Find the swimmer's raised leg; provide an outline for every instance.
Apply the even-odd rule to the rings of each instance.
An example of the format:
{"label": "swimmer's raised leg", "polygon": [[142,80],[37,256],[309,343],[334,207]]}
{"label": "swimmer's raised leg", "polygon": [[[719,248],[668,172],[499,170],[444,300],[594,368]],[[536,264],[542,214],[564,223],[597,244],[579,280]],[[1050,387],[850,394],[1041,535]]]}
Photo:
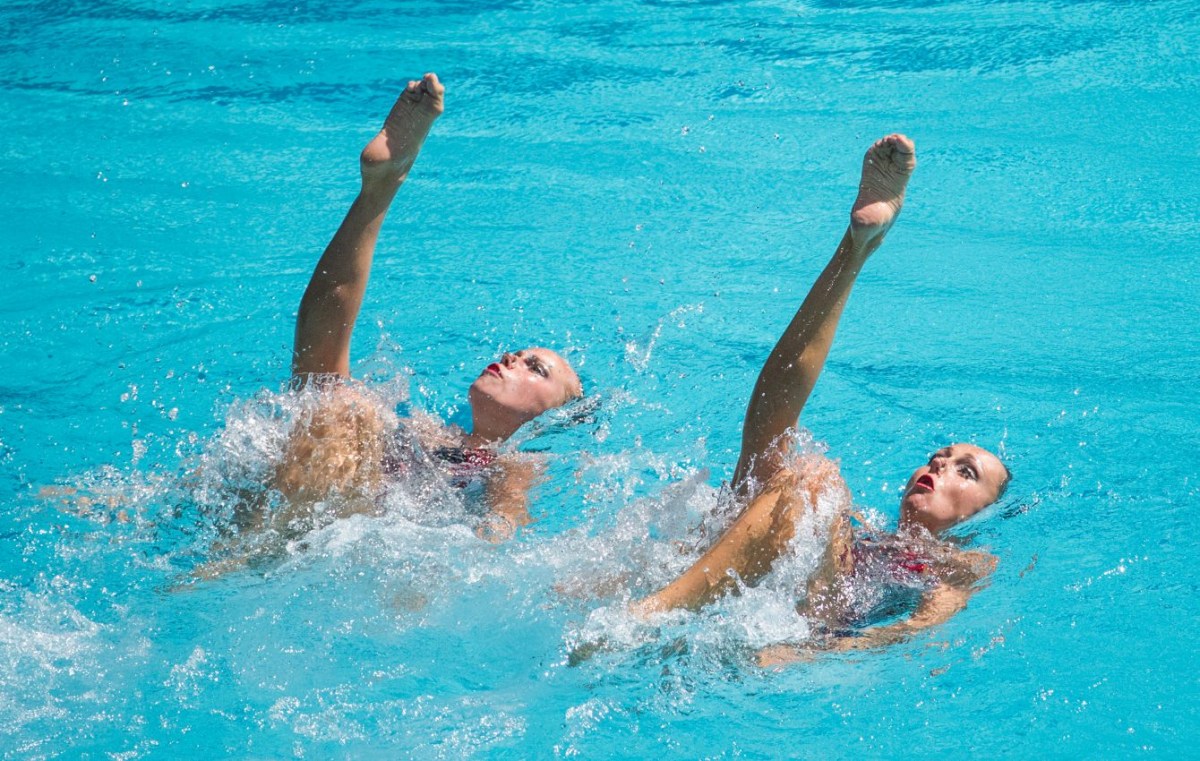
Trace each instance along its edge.
{"label": "swimmer's raised leg", "polygon": [[836,252],[812,288],[765,363],[753,391],[744,423],[742,448],[732,485],[744,493],[752,484],[766,484],[783,465],[784,433],[795,424],[822,370],[848,297],[862,266],[881,243],[903,206],[906,185],[916,164],[913,142],[901,134],[892,134],[876,142],[865,154],[857,198],[852,205],[850,224]]}
{"label": "swimmer's raised leg", "polygon": [[[630,606],[639,616],[677,608],[698,608],[733,587],[735,578],[749,584],[767,572],[787,547],[802,511],[816,504],[819,495],[846,488],[835,464],[822,458],[808,458],[790,468],[784,466],[785,432],[795,424],[822,370],[844,308],[859,271],[882,240],[902,207],[907,182],[916,164],[913,143],[901,135],[890,135],[873,144],[865,156],[858,195],[852,206],[850,225],[829,264],[825,267],[765,363],[752,394],[743,429],[743,446],[732,484],[737,491],[754,496],[733,523],[697,562],[669,585]],[[845,531],[849,524],[842,523],[831,548],[831,574],[846,569]]]}
{"label": "swimmer's raised leg", "polygon": [[852,206],[850,232],[856,243],[865,248],[868,255],[876,249],[900,212],[903,204],[907,183],[916,165],[914,143],[903,135],[893,134],[879,140],[867,152],[864,158],[858,196]]}
{"label": "swimmer's raised leg", "polygon": [[444,110],[444,88],[431,72],[418,81],[410,81],[388,115],[383,128],[365,147],[360,156],[362,189],[317,264],[301,302],[296,327],[292,367],[294,377],[315,373],[349,376],[349,355],[351,334],[361,306],[381,226],[397,190],[407,177],[433,123]]}

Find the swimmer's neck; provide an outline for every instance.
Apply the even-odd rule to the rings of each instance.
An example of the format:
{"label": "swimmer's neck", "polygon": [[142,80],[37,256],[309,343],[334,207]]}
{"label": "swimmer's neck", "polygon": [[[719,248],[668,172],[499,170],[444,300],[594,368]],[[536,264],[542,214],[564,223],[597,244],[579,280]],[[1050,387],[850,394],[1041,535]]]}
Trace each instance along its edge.
{"label": "swimmer's neck", "polygon": [[523,425],[530,419],[509,414],[497,415],[480,414],[478,410],[473,408],[471,418],[471,431],[465,434],[463,441],[465,446],[494,448],[504,443]]}
{"label": "swimmer's neck", "polygon": [[937,541],[941,541],[941,532],[956,525],[957,521],[946,521],[938,522],[931,519],[923,520],[919,517],[902,510],[896,529],[896,534],[912,537],[919,537],[923,535],[930,539]]}
{"label": "swimmer's neck", "polygon": [[504,436],[489,437],[477,432],[470,432],[464,434],[461,440],[461,444],[462,448],[481,449],[485,448],[490,449],[496,448],[508,438]]}

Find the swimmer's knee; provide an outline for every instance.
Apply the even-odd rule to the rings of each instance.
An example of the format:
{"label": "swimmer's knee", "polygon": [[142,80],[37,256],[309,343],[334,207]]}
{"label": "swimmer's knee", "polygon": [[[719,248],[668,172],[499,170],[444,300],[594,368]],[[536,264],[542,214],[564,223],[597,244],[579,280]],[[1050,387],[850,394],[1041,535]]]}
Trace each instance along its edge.
{"label": "swimmer's knee", "polygon": [[819,498],[823,495],[838,493],[848,499],[849,491],[841,474],[837,463],[822,455],[804,455],[792,458],[768,479],[758,493],[761,495],[777,493],[780,499],[793,500],[798,498],[804,502],[810,510],[816,508]]}

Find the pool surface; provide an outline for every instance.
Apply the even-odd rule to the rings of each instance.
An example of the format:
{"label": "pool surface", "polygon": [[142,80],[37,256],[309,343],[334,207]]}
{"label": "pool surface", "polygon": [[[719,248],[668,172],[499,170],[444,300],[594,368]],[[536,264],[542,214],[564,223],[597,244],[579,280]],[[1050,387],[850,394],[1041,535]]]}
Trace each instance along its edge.
{"label": "pool surface", "polygon": [[[0,7],[3,144],[0,148],[0,364],[0,754],[5,758],[782,758],[1186,756],[1200,730],[1197,668],[1200,408],[1200,120],[1200,5],[1194,2],[746,2],[659,0],[320,3],[103,1],[88,3],[9,2]],[[628,620],[623,603],[666,581],[719,518],[717,491],[734,466],[746,399],[762,361],[841,236],[865,147],[892,130],[914,137],[920,158],[901,220],[860,277],[826,371],[802,420],[816,447],[839,459],[858,506],[894,523],[901,484],[933,448],[964,439],[1001,452],[1016,476],[1005,501],[958,532],[1001,559],[988,587],[944,627],[887,650],[821,658],[778,672],[754,667],[754,648],[807,636],[792,603],[817,547],[803,546],[757,589],[647,627]],[[550,463],[531,505],[536,521],[511,542],[494,546],[475,537],[471,495],[444,489],[395,489],[383,515],[331,521],[269,562],[204,583],[189,576],[228,531],[237,494],[260,483],[298,402],[284,394],[295,310],[312,266],[357,190],[357,156],[407,79],[436,70],[447,87],[447,106],[385,227],[355,345],[354,370],[390,406],[466,421],[466,385],[499,351],[535,343],[559,348],[578,366],[596,410],[580,423],[552,417],[519,436]],[[586,640],[608,644],[586,663],[570,665],[570,650]]]}

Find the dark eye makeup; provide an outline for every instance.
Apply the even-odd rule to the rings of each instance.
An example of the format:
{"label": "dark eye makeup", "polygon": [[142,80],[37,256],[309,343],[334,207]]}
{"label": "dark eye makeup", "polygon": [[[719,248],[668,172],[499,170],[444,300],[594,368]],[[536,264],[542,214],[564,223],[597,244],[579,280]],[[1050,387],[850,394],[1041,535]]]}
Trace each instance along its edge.
{"label": "dark eye makeup", "polygon": [[531,357],[528,361],[528,365],[531,370],[543,377],[548,377],[548,370],[544,364],[535,357]]}

